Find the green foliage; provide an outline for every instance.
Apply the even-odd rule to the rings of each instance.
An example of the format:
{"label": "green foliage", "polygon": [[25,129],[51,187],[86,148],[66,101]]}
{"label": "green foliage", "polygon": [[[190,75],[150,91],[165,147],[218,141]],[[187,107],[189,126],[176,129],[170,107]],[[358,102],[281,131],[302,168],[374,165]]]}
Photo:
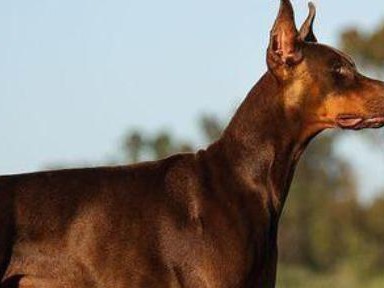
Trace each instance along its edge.
{"label": "green foliage", "polygon": [[341,35],[341,46],[343,50],[344,50],[356,58],[361,65],[368,69],[377,71],[381,71],[384,67],[384,22],[371,32],[367,32],[361,31],[355,28],[351,28],[344,31]]}
{"label": "green foliage", "polygon": [[210,143],[213,142],[219,138],[224,128],[224,127],[218,120],[218,119],[212,116],[207,115],[203,115],[200,121],[200,126],[204,135],[206,140]]}
{"label": "green foliage", "polygon": [[[280,242],[280,261],[284,263],[294,263],[306,266],[313,270],[322,271],[330,270],[347,256],[352,245],[350,235],[356,232],[354,216],[358,214],[359,208],[356,195],[354,179],[350,167],[344,162],[334,155],[332,148],[335,137],[331,134],[325,134],[311,145],[300,162],[290,193],[285,212],[281,221]],[[342,244],[343,249],[339,249]]]}
{"label": "green foliage", "polygon": [[[128,163],[135,163],[147,159],[153,160],[166,158],[166,157],[176,153],[189,152],[193,151],[193,145],[188,142],[190,141],[177,141],[170,132],[162,131],[150,136],[138,131],[132,131],[125,138],[123,149]],[[207,142],[210,143],[216,140],[220,137],[223,127],[219,120],[212,116],[204,115],[200,118],[200,126],[202,131],[202,135]]]}
{"label": "green foliage", "polygon": [[176,153],[187,152],[192,152],[192,146],[186,142],[182,142],[175,140],[169,132],[162,131],[152,136],[147,136],[142,133],[135,131],[126,136],[125,143],[123,147],[124,153],[126,157],[128,163],[134,163],[145,160],[149,159],[150,160],[166,158],[168,156]]}
{"label": "green foliage", "polygon": [[330,287],[345,288],[358,288],[362,287],[369,288],[380,288],[384,287],[384,276],[379,274],[368,278],[358,274],[358,266],[354,266],[349,263],[340,266],[336,269],[330,272],[320,273],[315,272],[303,266],[285,265],[280,265],[278,268],[278,273],[277,288],[326,288]]}

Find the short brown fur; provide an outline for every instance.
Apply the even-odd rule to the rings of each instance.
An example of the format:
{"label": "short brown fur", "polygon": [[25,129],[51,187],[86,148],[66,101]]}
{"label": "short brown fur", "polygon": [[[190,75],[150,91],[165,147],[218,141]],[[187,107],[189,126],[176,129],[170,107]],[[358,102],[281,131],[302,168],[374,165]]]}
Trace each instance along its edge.
{"label": "short brown fur", "polygon": [[297,161],[310,140],[324,129],[338,127],[349,129],[378,128],[384,125],[384,83],[361,76],[349,57],[327,46],[318,44],[312,29],[315,12],[312,4],[309,17],[299,32],[296,28],[291,3],[287,0],[281,0],[281,8],[271,33],[271,40],[267,55],[268,71],[250,92],[220,139],[206,149],[194,154],[180,154],[161,161],[144,163],[123,167],[69,170],[0,177],[0,287],[47,288],[70,287],[150,287],[226,288],[275,287],[278,224]]}

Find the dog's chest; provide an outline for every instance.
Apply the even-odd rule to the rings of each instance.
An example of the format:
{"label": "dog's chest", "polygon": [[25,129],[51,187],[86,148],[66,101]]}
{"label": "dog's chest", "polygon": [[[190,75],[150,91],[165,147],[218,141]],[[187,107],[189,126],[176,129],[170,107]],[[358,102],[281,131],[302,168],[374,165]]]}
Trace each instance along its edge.
{"label": "dog's chest", "polygon": [[246,229],[228,217],[224,217],[223,214],[218,213],[214,218],[209,219],[201,218],[191,219],[184,227],[176,226],[172,223],[168,222],[163,223],[161,228],[160,247],[162,257],[167,266],[171,266],[175,276],[181,287],[219,287],[217,288],[245,287],[247,281],[255,263],[255,242],[251,240],[251,236]]}

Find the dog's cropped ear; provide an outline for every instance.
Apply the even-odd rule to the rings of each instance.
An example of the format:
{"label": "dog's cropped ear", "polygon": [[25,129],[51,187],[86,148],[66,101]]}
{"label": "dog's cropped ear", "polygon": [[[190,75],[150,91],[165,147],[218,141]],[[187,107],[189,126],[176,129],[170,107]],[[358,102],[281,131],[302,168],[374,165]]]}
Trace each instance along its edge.
{"label": "dog's cropped ear", "polygon": [[300,38],[302,41],[311,42],[317,42],[317,39],[313,31],[313,26],[316,14],[316,9],[315,5],[311,2],[309,2],[309,14],[307,18],[300,29]]}
{"label": "dog's cropped ear", "polygon": [[271,68],[282,65],[292,66],[302,60],[302,52],[300,46],[301,41],[295,24],[293,7],[289,0],[281,0],[279,13],[270,34],[270,41],[268,49],[267,58],[269,67]]}

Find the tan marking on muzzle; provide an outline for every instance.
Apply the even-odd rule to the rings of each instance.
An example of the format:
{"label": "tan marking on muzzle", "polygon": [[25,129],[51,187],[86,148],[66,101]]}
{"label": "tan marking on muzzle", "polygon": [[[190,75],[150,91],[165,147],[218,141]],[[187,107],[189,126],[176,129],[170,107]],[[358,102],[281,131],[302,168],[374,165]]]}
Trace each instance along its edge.
{"label": "tan marking on muzzle", "polygon": [[355,94],[343,96],[339,95],[332,95],[328,96],[319,109],[317,115],[324,117],[334,120],[339,115],[343,114],[366,115],[367,112],[365,108],[365,102],[362,98]]}

